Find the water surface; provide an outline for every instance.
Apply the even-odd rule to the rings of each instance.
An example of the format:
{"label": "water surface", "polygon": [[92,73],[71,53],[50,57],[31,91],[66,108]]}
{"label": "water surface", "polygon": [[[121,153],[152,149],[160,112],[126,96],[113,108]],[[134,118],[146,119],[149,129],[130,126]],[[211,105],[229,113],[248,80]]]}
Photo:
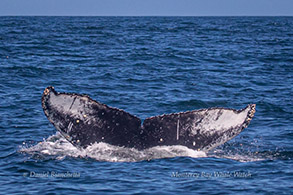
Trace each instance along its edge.
{"label": "water surface", "polygon": [[[0,191],[7,193],[102,193],[121,194],[144,193],[206,193],[210,194],[255,193],[281,193],[288,194],[292,191],[293,123],[293,88],[293,17],[288,17],[0,17],[0,147]],[[83,93],[105,104],[123,109],[143,119],[147,117],[162,114],[211,107],[226,107],[240,109],[251,103],[255,103],[257,107],[255,116],[250,125],[239,136],[208,153],[194,151],[180,146],[155,148],[145,151],[114,147],[101,142],[82,151],[75,148],[59,135],[44,115],[41,105],[41,96],[44,89],[52,84],[57,91]]]}

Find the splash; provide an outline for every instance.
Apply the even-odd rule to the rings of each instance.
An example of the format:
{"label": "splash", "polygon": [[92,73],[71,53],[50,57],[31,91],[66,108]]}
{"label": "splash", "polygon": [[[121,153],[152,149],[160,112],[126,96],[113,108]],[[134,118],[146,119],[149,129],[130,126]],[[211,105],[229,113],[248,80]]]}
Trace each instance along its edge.
{"label": "splash", "polygon": [[202,151],[196,151],[188,148],[184,146],[159,146],[147,149],[141,151],[133,148],[127,148],[115,146],[102,142],[91,145],[84,149],[80,149],[75,147],[69,142],[58,132],[56,134],[49,137],[43,141],[33,146],[23,146],[19,151],[26,153],[39,156],[50,156],[55,158],[61,160],[67,157],[82,158],[91,158],[99,161],[118,162],[134,162],[139,161],[156,159],[169,158],[181,156],[185,156],[194,158],[207,157],[206,153]]}
{"label": "splash", "polygon": [[216,150],[211,153],[208,154],[209,157],[222,158],[229,159],[241,162],[251,162],[267,160],[268,156],[267,158],[263,156],[259,155],[259,153],[258,152],[254,152],[238,153],[233,152],[229,151]]}
{"label": "splash", "polygon": [[33,158],[42,159],[46,159],[51,158],[61,160],[67,157],[80,158],[90,158],[98,161],[117,162],[134,162],[147,160],[180,157],[202,158],[205,157],[227,159],[229,159],[241,162],[251,162],[267,160],[272,160],[280,158],[284,158],[287,159],[288,154],[283,154],[284,152],[261,151],[259,147],[253,143],[233,142],[227,143],[222,146],[207,153],[200,151],[196,151],[180,145],[172,146],[158,146],[143,150],[139,150],[132,148],[128,148],[115,146],[102,142],[91,145],[84,149],[81,149],[74,146],[69,142],[58,132],[56,134],[51,136],[35,145],[24,145],[20,148],[19,152],[30,154]]}
{"label": "splash", "polygon": [[292,159],[292,153],[289,151],[283,148],[284,149],[280,148],[277,147],[273,149],[269,149],[264,142],[263,142],[261,137],[259,137],[252,140],[242,139],[235,141],[235,140],[227,143],[207,153],[208,157],[222,158],[234,160],[241,162],[251,162],[260,161],[273,160],[284,159],[284,160],[288,159]]}

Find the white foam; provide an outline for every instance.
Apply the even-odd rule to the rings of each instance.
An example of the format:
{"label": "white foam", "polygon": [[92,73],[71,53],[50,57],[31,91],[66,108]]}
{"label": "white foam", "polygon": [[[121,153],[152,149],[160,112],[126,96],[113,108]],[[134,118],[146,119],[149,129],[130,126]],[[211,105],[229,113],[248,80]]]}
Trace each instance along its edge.
{"label": "white foam", "polygon": [[206,153],[202,151],[196,151],[188,148],[184,146],[159,146],[140,151],[133,148],[127,148],[115,146],[102,142],[93,144],[84,149],[79,149],[75,147],[63,137],[60,133],[56,133],[55,135],[51,136],[42,142],[30,147],[24,147],[19,151],[31,154],[38,154],[54,156],[56,159],[61,160],[66,157],[85,158],[90,158],[95,159],[99,161],[120,162],[131,162],[147,160],[156,159],[177,157],[180,156],[185,156],[195,158],[206,157]]}
{"label": "white foam", "polygon": [[216,150],[213,150],[215,151],[209,153],[208,157],[222,158],[234,160],[241,162],[249,162],[262,161],[268,159],[270,159],[270,157],[265,158],[262,156],[258,155],[258,152],[253,152],[245,151],[247,152],[240,151],[236,152],[234,151],[230,151],[228,150],[224,151],[220,149]]}
{"label": "white foam", "polygon": [[57,132],[57,133],[44,140],[44,141],[32,146],[25,146],[20,149],[20,152],[22,152],[38,156],[46,156],[50,158],[54,158],[58,160],[61,160],[67,157],[80,158],[90,158],[94,159],[98,161],[119,162],[133,162],[146,160],[167,158],[180,157],[188,157],[197,158],[208,157],[223,158],[235,160],[241,162],[250,162],[266,160],[267,158],[270,159],[270,157],[265,157],[254,152],[229,151],[220,149],[217,149],[206,154],[205,152],[201,151],[196,151],[180,145],[174,146],[159,146],[140,151],[133,148],[127,148],[115,146],[102,142],[93,144],[84,149],[79,149],[74,146],[64,138],[61,134]]}
{"label": "white foam", "polygon": [[260,161],[267,160],[264,158],[253,156],[247,155],[235,154],[233,155],[224,155],[220,158],[225,158],[235,160],[241,162],[251,162]]}

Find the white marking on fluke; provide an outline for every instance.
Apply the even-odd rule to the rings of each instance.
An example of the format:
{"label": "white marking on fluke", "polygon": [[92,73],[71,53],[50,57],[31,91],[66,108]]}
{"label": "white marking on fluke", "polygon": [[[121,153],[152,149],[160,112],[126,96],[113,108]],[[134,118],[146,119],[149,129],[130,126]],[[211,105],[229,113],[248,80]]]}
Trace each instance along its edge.
{"label": "white marking on fluke", "polygon": [[71,121],[68,126],[68,132],[70,132],[72,128],[73,124]]}
{"label": "white marking on fluke", "polygon": [[177,140],[179,140],[179,119],[177,122]]}

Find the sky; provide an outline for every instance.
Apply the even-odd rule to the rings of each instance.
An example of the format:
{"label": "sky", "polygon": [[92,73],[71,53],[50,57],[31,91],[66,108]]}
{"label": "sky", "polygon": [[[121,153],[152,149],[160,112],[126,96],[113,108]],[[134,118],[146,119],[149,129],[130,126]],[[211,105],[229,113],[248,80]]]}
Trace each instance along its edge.
{"label": "sky", "polygon": [[0,0],[0,16],[9,16],[26,15],[35,16],[39,15],[46,16],[293,16],[293,0]]}

